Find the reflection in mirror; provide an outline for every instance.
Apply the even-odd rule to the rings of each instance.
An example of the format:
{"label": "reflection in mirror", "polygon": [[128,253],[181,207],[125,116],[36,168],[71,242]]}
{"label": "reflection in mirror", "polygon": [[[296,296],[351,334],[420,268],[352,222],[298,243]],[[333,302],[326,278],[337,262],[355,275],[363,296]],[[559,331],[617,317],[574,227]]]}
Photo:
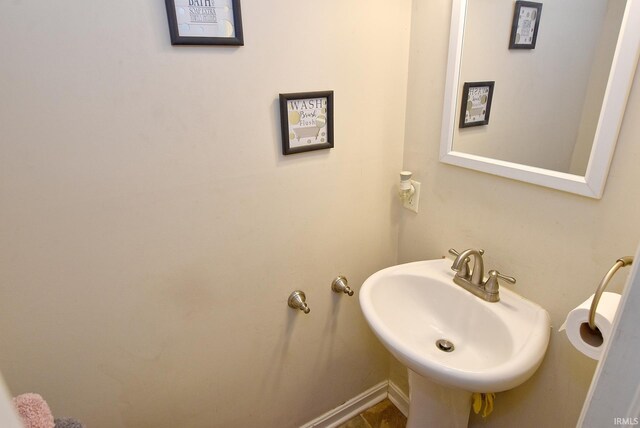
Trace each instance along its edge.
{"label": "reflection in mirror", "polygon": [[[468,1],[460,74],[461,83],[487,80],[496,81],[489,125],[467,128],[455,128],[453,150],[578,175],[585,174],[625,6],[625,0],[567,0],[544,3],[539,20],[539,30],[535,49],[508,49],[514,10],[513,5],[502,0]],[[457,99],[462,97],[461,87]]]}
{"label": "reflection in mirror", "polygon": [[[442,162],[595,198],[601,198],[640,52],[640,0],[564,0],[560,2],[544,2],[537,18],[539,22],[536,44],[526,49],[509,49],[515,3],[501,0],[453,0],[447,76],[444,101],[440,156]],[[491,91],[492,102],[486,116],[477,108],[482,107],[482,96],[468,104],[473,111],[467,113],[461,103],[470,94],[463,94],[464,84],[495,82]]]}

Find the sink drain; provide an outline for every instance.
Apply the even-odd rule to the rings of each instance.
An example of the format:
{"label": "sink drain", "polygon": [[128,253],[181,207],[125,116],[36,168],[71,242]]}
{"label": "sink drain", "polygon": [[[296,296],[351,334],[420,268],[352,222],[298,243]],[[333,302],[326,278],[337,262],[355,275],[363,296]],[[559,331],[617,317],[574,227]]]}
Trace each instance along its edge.
{"label": "sink drain", "polygon": [[450,352],[454,351],[455,347],[453,343],[445,339],[441,339],[436,341],[436,345],[441,351],[449,353]]}

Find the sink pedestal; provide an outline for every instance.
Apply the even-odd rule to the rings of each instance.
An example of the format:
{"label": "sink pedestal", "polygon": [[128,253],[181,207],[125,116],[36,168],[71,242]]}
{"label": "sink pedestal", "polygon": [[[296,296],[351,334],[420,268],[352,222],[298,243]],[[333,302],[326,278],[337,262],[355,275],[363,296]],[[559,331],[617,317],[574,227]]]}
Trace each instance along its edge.
{"label": "sink pedestal", "polygon": [[423,428],[427,427],[450,428],[467,428],[469,416],[471,406],[471,393],[460,389],[442,386],[408,369],[409,387],[409,415],[406,428]]}

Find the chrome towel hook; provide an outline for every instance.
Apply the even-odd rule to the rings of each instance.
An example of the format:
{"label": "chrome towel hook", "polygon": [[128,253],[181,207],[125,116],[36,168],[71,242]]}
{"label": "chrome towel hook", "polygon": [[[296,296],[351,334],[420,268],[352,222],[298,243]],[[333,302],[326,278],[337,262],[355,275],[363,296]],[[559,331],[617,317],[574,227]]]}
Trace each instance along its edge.
{"label": "chrome towel hook", "polygon": [[595,331],[596,329],[595,320],[596,310],[602,294],[610,281],[615,274],[620,268],[632,265],[634,257],[630,256],[626,256],[618,259],[616,262],[602,279],[594,295],[590,309],[588,323],[590,328]]}
{"label": "chrome towel hook", "polygon": [[338,276],[338,277],[334,279],[331,285],[331,289],[336,293],[343,293],[349,296],[353,296],[354,292],[348,285],[348,281],[346,277],[342,276]]}
{"label": "chrome towel hook", "polygon": [[291,293],[288,299],[288,306],[294,309],[298,309],[302,311],[306,314],[310,313],[310,309],[306,301],[306,297],[303,291],[298,290]]}

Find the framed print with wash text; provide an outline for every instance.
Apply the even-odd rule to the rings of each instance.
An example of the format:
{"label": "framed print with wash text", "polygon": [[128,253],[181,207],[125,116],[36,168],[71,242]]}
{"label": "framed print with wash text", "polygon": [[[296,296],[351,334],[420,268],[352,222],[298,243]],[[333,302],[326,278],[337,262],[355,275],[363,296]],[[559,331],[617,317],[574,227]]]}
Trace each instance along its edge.
{"label": "framed print with wash text", "polygon": [[490,112],[495,81],[487,81],[485,82],[465,82],[463,89],[461,106],[460,121],[459,127],[462,128],[485,125],[489,123]]}
{"label": "framed print with wash text", "polygon": [[240,4],[240,0],[165,0],[166,4],[171,40],[172,45],[233,45],[244,46]]}
{"label": "framed print with wash text", "polygon": [[279,94],[280,107],[282,142],[283,155],[287,155],[309,151],[334,148],[333,97],[333,91],[314,92]]}

